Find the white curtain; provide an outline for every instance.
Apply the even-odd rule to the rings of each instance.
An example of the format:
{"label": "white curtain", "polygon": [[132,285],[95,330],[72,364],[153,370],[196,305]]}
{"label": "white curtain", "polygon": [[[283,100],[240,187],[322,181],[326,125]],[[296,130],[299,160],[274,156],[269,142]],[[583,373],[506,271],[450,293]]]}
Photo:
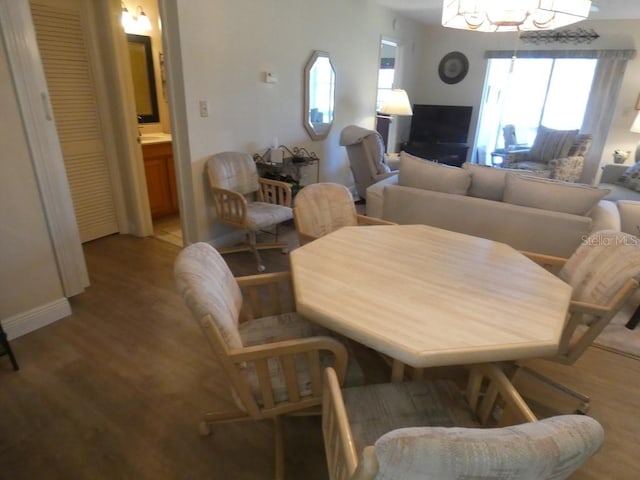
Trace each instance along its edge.
{"label": "white curtain", "polygon": [[593,133],[593,142],[585,157],[584,169],[580,181],[591,185],[594,181],[601,161],[602,155],[610,127],[627,62],[627,58],[601,58],[598,62],[581,130],[583,133]]}

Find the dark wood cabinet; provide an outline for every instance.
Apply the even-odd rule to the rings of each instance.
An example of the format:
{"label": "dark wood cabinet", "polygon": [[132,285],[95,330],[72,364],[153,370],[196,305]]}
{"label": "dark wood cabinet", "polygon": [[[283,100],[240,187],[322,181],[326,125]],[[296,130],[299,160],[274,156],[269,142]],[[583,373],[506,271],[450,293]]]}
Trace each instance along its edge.
{"label": "dark wood cabinet", "polygon": [[142,145],[146,180],[149,201],[152,218],[175,214],[179,212],[173,157],[172,142],[163,142]]}
{"label": "dark wood cabinet", "polygon": [[401,145],[401,149],[412,155],[429,160],[448,165],[460,167],[466,161],[467,153],[469,148],[468,144],[455,143],[423,142],[406,142]]}

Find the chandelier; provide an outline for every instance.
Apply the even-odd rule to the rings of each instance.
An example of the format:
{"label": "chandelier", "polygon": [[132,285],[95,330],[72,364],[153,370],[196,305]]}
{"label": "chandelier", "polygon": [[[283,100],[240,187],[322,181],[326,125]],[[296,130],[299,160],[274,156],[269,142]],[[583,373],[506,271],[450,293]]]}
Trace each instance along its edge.
{"label": "chandelier", "polygon": [[442,26],[475,31],[490,32],[549,30],[565,26],[586,19],[589,15],[591,0],[443,0]]}

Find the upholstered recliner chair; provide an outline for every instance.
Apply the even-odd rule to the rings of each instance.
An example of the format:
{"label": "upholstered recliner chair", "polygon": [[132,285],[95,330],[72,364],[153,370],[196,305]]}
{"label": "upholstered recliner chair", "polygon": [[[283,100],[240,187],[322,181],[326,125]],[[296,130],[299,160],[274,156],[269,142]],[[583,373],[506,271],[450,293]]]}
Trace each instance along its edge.
{"label": "upholstered recliner chair", "polygon": [[340,145],[345,146],[348,154],[351,170],[353,174],[357,192],[360,199],[366,199],[366,190],[368,186],[394,174],[386,163],[384,157],[384,143],[382,137],[377,131],[367,129],[354,125],[348,125],[342,131],[340,137]]}
{"label": "upholstered recliner chair", "polygon": [[573,182],[579,181],[584,167],[584,158],[592,142],[592,134],[581,134],[576,130],[555,130],[540,126],[533,144],[529,151],[520,151],[507,154],[503,163],[502,167],[527,170],[535,174],[543,177]]}

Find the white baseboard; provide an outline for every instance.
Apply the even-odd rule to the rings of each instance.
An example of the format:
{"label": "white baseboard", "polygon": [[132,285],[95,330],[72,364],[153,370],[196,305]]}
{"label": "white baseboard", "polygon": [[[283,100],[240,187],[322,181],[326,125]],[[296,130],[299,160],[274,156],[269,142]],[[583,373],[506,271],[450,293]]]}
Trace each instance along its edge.
{"label": "white baseboard", "polygon": [[67,298],[61,298],[52,302],[40,306],[33,309],[2,320],[2,325],[9,339],[16,338],[43,327],[52,323],[71,314],[71,308]]}

